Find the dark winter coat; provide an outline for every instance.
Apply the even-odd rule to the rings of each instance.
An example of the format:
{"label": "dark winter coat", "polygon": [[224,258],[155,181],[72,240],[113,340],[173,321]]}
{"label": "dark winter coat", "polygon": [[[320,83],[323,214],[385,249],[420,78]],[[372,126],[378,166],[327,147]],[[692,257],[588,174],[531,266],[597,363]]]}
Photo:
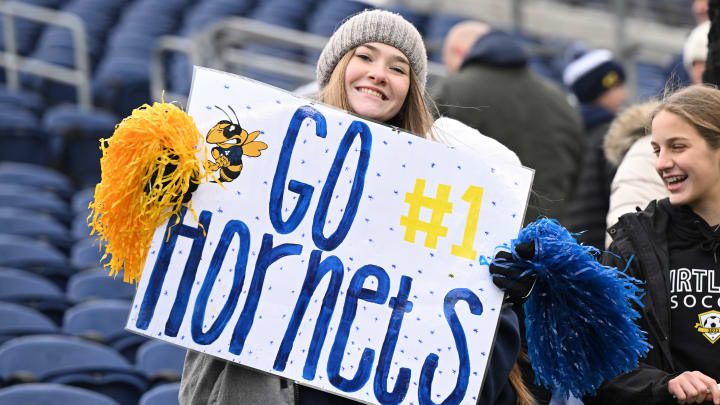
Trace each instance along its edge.
{"label": "dark winter coat", "polygon": [[523,165],[534,169],[533,195],[525,219],[526,224],[536,219],[540,214],[563,220],[566,216],[567,203],[574,194],[582,162],[583,138],[581,121],[578,113],[570,106],[564,93],[558,86],[532,72],[528,65],[528,58],[521,46],[507,34],[499,31],[494,31],[479,39],[471,50],[457,73],[445,79],[434,88],[433,95],[442,115],[457,119],[500,142],[517,154]]}
{"label": "dark winter coat", "polygon": [[606,216],[609,208],[610,190],[616,168],[608,163],[603,148],[604,139],[614,115],[602,108],[584,103],[581,107],[586,129],[586,142],[581,173],[577,188],[576,195],[569,205],[567,221],[564,223],[571,232],[583,233],[577,237],[578,241],[601,249],[605,247]]}
{"label": "dark winter coat", "polygon": [[620,257],[607,254],[602,257],[602,263],[624,269],[629,260],[628,274],[644,282],[645,295],[642,299],[643,308],[636,308],[643,316],[638,321],[641,329],[647,332],[648,342],[653,346],[645,358],[641,359],[640,365],[636,370],[619,376],[609,382],[604,383],[595,396],[586,396],[583,400],[586,405],[606,404],[621,405],[656,404],[678,404],[668,392],[668,381],[683,372],[676,369],[670,350],[670,307],[668,283],[666,279],[669,266],[669,253],[667,239],[671,207],[668,199],[651,202],[643,212],[625,214],[608,231],[614,239],[609,250]]}

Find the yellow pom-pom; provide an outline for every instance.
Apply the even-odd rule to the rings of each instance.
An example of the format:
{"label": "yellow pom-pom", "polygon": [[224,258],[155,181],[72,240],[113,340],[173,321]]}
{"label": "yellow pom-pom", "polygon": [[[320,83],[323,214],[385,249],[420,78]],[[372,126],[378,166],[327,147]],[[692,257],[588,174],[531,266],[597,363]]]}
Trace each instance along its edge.
{"label": "yellow pom-pom", "polygon": [[105,258],[109,256],[110,275],[115,276],[123,269],[125,282],[135,283],[139,280],[155,229],[182,208],[182,196],[188,191],[191,182],[198,183],[211,174],[196,155],[200,148],[204,148],[203,138],[197,129],[192,118],[175,105],[166,103],[156,103],[152,106],[144,105],[134,110],[131,115],[118,124],[111,138],[100,140],[102,179],[95,189],[94,199],[88,207],[92,210],[89,221],[93,234],[98,234],[105,249]]}

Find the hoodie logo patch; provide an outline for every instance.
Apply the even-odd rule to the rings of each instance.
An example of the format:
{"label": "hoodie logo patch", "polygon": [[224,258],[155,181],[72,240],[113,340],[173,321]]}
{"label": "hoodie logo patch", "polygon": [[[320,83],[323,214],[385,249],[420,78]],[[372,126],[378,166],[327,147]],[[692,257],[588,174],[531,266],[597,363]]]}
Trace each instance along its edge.
{"label": "hoodie logo patch", "polygon": [[707,340],[714,344],[720,337],[720,312],[714,310],[705,312],[698,315],[699,322],[695,324],[695,328],[698,332],[703,334]]}

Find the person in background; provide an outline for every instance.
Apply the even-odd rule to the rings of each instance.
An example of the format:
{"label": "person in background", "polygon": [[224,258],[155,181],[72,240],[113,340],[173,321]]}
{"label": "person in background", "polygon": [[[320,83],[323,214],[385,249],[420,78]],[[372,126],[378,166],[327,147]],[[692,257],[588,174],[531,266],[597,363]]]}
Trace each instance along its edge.
{"label": "person in background", "polygon": [[[615,224],[622,214],[629,213],[646,206],[650,201],[667,197],[667,191],[661,179],[655,171],[655,158],[650,144],[651,140],[646,130],[650,116],[660,102],[656,100],[651,100],[644,103],[632,106],[621,113],[611,124],[604,142],[604,150],[608,163],[617,169],[611,185],[608,214],[606,220],[607,228]],[[609,246],[611,240],[610,235],[606,233],[605,247]]]}
{"label": "person in background", "polygon": [[566,95],[560,87],[534,73],[528,65],[530,59],[521,44],[507,33],[475,21],[465,21],[454,26],[444,40],[443,59],[450,75],[436,85],[431,93],[442,115],[457,119],[508,147],[518,155],[523,165],[535,170],[533,193],[525,218],[525,225],[542,215],[564,220],[568,201],[574,195],[582,160],[583,137],[580,117],[568,102]]}
{"label": "person in background", "polygon": [[706,67],[706,62],[708,51],[708,36],[710,28],[710,21],[707,21],[695,27],[687,38],[683,48],[683,64],[689,75],[692,84],[702,84],[702,77]]}
{"label": "person in background", "polygon": [[607,164],[603,150],[603,142],[610,123],[626,101],[627,95],[625,84],[625,71],[608,50],[601,49],[588,52],[568,65],[563,74],[564,83],[570,88],[580,104],[585,130],[585,145],[582,171],[576,195],[570,204],[566,224],[570,231],[578,233],[578,241],[600,249],[604,249],[604,239],[610,194],[610,186],[614,173],[613,168]]}
{"label": "person in background", "polygon": [[698,25],[708,21],[709,17],[708,13],[709,7],[709,0],[693,0],[692,8],[693,14],[695,18]]}
{"label": "person in background", "polygon": [[[345,21],[332,36],[322,52],[317,64],[317,77],[320,88],[319,101],[355,114],[363,118],[398,127],[417,136],[439,141],[458,149],[481,152],[507,164],[520,165],[519,159],[512,151],[457,121],[447,118],[441,118],[434,122],[424,99],[427,70],[427,55],[421,36],[415,27],[397,14],[381,10],[373,10],[359,13]],[[179,397],[181,404],[294,404],[307,405],[356,404],[357,402],[296,384],[272,375],[268,375],[194,351],[187,351]],[[485,376],[483,388],[478,397],[479,403],[494,405],[531,405],[533,400],[523,384],[517,364],[520,347],[518,319],[509,306],[504,306],[501,312],[495,341]]]}
{"label": "person in background", "polygon": [[602,264],[627,269],[628,274],[644,283],[645,294],[642,299],[640,326],[646,333],[652,348],[636,369],[601,385],[596,395],[582,398],[587,405],[611,403],[617,405],[711,403],[720,405],[720,362],[714,360],[720,356],[720,292],[716,286],[720,276],[720,117],[720,89],[695,84],[670,95],[660,103],[651,116],[651,146],[656,157],[655,168],[670,198],[651,202],[644,211],[625,214],[609,230],[613,240],[608,253],[602,256]]}

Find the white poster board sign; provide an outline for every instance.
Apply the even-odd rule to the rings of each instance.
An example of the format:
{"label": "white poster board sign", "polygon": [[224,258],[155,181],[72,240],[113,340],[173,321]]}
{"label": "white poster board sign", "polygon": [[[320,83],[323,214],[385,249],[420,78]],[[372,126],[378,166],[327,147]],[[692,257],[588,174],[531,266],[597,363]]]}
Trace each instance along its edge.
{"label": "white poster board sign", "polygon": [[188,111],[208,143],[208,160],[216,165],[221,184],[204,182],[193,195],[192,204],[202,228],[188,211],[176,226],[163,225],[156,230],[127,325],[129,330],[363,402],[416,404],[429,402],[474,403],[480,391],[501,307],[502,294],[491,282],[487,266],[496,248],[518,235],[532,179],[532,170],[490,161],[363,119],[245,78],[196,67]]}

